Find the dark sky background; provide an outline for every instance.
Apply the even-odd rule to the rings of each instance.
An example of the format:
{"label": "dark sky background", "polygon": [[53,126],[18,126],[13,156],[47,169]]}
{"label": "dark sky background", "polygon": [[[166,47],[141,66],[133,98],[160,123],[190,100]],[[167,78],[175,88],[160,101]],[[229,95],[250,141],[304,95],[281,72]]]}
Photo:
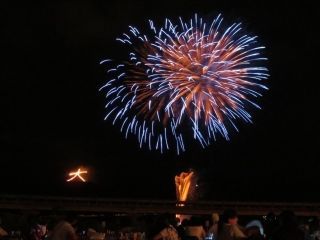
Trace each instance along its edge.
{"label": "dark sky background", "polygon": [[[1,14],[4,18],[0,33],[1,42],[0,127],[0,193],[77,196],[175,199],[174,175],[191,167],[197,172],[199,179],[198,195],[200,199],[213,200],[306,201],[320,201],[319,182],[319,105],[319,90],[315,87],[318,80],[318,57],[315,52],[318,46],[316,19],[320,13],[314,3],[287,1],[272,3],[268,1],[165,0],[159,1],[88,1],[77,0],[61,2],[56,1],[33,4],[29,1],[1,4]],[[210,19],[222,12],[227,22],[242,21],[248,33],[258,34],[260,42],[267,47],[266,53],[271,76],[266,84],[271,88],[259,101],[263,109],[253,112],[254,125],[238,124],[241,133],[231,133],[231,142],[221,139],[204,150],[192,142],[185,153],[179,156],[172,152],[162,154],[139,148],[135,138],[126,140],[117,128],[109,122],[104,122],[104,95],[97,90],[106,80],[105,68],[99,65],[99,61],[106,58],[121,59],[127,55],[115,39],[127,30],[127,25],[134,25],[144,30],[150,18],[160,25],[165,17],[175,19],[179,16],[189,19],[195,12]],[[66,171],[81,165],[89,167],[92,172],[91,182],[84,184],[65,184]]]}

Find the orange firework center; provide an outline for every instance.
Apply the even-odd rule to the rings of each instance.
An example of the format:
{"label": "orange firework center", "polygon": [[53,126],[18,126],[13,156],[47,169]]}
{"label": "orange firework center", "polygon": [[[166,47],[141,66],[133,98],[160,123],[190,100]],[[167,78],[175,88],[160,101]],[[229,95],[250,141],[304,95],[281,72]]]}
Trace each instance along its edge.
{"label": "orange firework center", "polygon": [[[138,110],[138,115],[144,116],[144,119],[156,120],[160,112],[163,126],[167,126],[169,116],[175,118],[188,116],[198,121],[203,117],[205,126],[209,124],[210,118],[214,117],[221,124],[224,120],[224,113],[221,109],[228,107],[235,110],[239,108],[239,103],[227,94],[223,94],[220,89],[240,99],[246,99],[246,97],[237,91],[239,87],[237,83],[229,80],[231,77],[243,85],[251,84],[243,79],[240,74],[245,74],[246,70],[241,70],[235,73],[234,67],[242,60],[241,55],[237,56],[238,49],[233,46],[230,38],[224,37],[216,41],[217,33],[212,34],[204,37],[202,32],[196,30],[189,37],[189,41],[182,37],[170,44],[162,44],[160,50],[150,44],[145,42],[139,50],[141,61],[152,70],[157,77],[157,80],[151,78],[142,67],[136,66],[134,72],[128,76],[126,82],[129,89],[135,86],[140,86],[136,92],[136,102],[134,103]],[[154,63],[147,58],[151,55],[160,56],[165,60]],[[168,95],[174,96],[175,101],[167,102]],[[168,108],[164,108],[166,104],[171,107],[171,112],[168,114]],[[185,106],[182,116],[181,115],[181,105]],[[160,85],[163,90],[159,92]],[[183,102],[177,100],[183,98]]]}

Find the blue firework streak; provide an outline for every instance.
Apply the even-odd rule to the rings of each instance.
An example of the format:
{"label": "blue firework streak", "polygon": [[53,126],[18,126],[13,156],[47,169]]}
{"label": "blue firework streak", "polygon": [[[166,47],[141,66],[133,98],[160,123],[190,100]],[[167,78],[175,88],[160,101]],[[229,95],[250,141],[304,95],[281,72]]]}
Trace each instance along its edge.
{"label": "blue firework streak", "polygon": [[216,140],[216,136],[220,135],[229,140],[227,125],[237,130],[235,122],[238,118],[252,124],[251,116],[246,110],[249,105],[260,108],[253,100],[261,95],[260,89],[268,89],[261,82],[269,77],[267,68],[260,64],[267,59],[260,55],[264,46],[257,46],[256,36],[250,36],[242,34],[241,23],[235,23],[226,28],[221,27],[223,18],[219,15],[209,25],[196,15],[186,23],[180,18],[179,24],[174,24],[167,18],[163,27],[156,28],[153,22],[149,20],[150,27],[148,36],[142,33],[135,27],[129,26],[129,33],[123,33],[121,38],[116,39],[123,44],[129,46],[130,51],[127,60],[117,65],[112,60],[105,60],[100,63],[108,65],[108,75],[109,81],[99,89],[106,92],[107,103],[105,107],[107,111],[105,120],[110,119],[113,124],[117,123],[127,138],[130,133],[137,136],[140,146],[147,145],[149,149],[164,150],[175,148],[178,154],[185,149],[185,134],[189,134],[204,147]]}

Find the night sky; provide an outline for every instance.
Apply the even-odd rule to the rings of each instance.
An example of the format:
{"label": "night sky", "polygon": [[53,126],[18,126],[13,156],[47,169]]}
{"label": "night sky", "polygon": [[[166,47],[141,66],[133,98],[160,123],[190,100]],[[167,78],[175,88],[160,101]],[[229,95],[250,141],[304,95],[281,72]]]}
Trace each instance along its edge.
{"label": "night sky", "polygon": [[[33,4],[29,1],[22,3],[12,1],[10,5],[2,4],[1,10],[3,17],[0,35],[1,40],[0,131],[0,193],[122,198],[175,199],[174,174],[193,168],[199,177],[198,198],[205,200],[320,201],[319,182],[319,111],[318,68],[316,21],[318,14],[314,1],[299,3],[292,1],[283,4],[266,1],[163,0],[159,1],[78,1],[70,1]],[[125,140],[117,126],[113,126],[110,121],[104,121],[104,95],[98,90],[106,80],[105,68],[98,63],[104,58],[123,59],[128,54],[115,39],[128,29],[128,25],[134,25],[142,29],[147,28],[147,19],[153,19],[159,26],[166,17],[177,20],[180,15],[187,20],[195,13],[210,19],[221,13],[225,16],[225,24],[242,21],[248,34],[258,34],[260,43],[267,47],[265,54],[269,58],[268,65],[271,76],[266,84],[270,88],[258,102],[263,109],[252,111],[254,125],[238,122],[240,132],[231,131],[229,142],[221,138],[204,150],[196,143],[191,143],[184,154],[178,156],[173,152],[162,154],[140,147],[134,137]],[[92,172],[91,181],[86,184],[66,184],[65,176],[69,169],[85,166]]]}

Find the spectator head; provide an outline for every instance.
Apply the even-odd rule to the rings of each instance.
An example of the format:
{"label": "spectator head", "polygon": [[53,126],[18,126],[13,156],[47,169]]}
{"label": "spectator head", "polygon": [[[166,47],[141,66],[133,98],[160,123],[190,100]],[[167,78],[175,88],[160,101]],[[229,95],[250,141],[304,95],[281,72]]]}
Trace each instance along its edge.
{"label": "spectator head", "polygon": [[233,225],[237,224],[238,220],[238,216],[236,211],[233,209],[228,209],[224,211],[223,215],[223,219],[224,223],[227,223]]}
{"label": "spectator head", "polygon": [[214,224],[219,222],[219,214],[217,213],[213,213],[212,216],[212,221]]}
{"label": "spectator head", "polygon": [[308,223],[310,230],[311,234],[312,233],[317,230],[319,230],[319,225],[320,227],[319,223],[319,219],[316,217],[310,217],[312,218],[308,219]]}
{"label": "spectator head", "polygon": [[189,225],[190,220],[186,218],[182,220],[181,225],[184,226],[184,227]]}
{"label": "spectator head", "polygon": [[65,218],[65,220],[71,224],[72,225],[76,225],[77,221],[77,216],[74,214],[68,214]]}
{"label": "spectator head", "polygon": [[174,216],[171,214],[167,213],[163,215],[163,219],[166,226],[171,225],[175,226],[176,224],[176,220],[175,216]]}
{"label": "spectator head", "polygon": [[296,216],[295,215],[293,211],[286,210],[284,211],[280,214],[280,219],[283,226],[296,226],[298,225]]}
{"label": "spectator head", "polygon": [[263,236],[264,235],[264,231],[262,223],[258,220],[254,220],[250,222],[246,225],[246,230],[247,228],[248,232],[252,232],[254,236],[255,235],[257,234],[255,234],[256,232]]}

